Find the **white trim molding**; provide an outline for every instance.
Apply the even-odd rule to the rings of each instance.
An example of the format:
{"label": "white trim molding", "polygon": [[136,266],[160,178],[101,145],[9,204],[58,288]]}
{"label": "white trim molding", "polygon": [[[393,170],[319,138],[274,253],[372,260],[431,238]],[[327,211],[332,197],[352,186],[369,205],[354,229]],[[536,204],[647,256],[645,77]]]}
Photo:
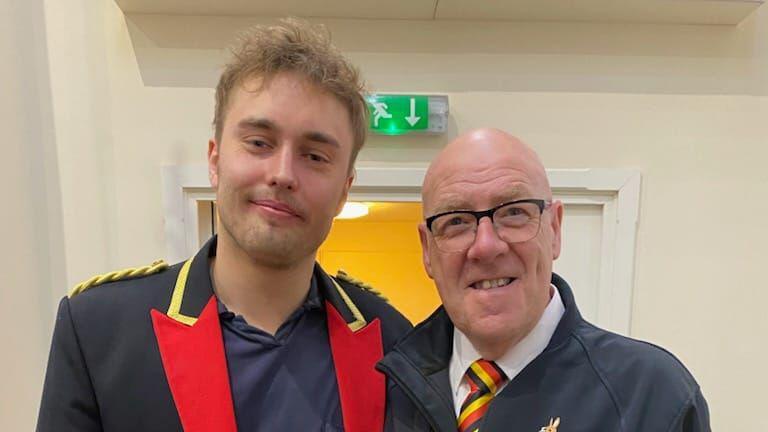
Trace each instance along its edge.
{"label": "white trim molding", "polygon": [[[597,315],[596,324],[624,334],[630,335],[637,225],[639,216],[641,175],[639,171],[627,169],[549,169],[547,172],[554,195],[565,204],[587,204],[601,206],[603,221]],[[206,165],[163,166],[163,201],[168,261],[173,262],[181,261],[196,253],[201,242],[200,220],[198,210],[200,202],[215,201],[215,194],[210,185]],[[360,167],[356,169],[356,178],[350,191],[350,201],[420,201],[421,186],[427,166],[388,167]]]}
{"label": "white trim molding", "polygon": [[600,273],[598,290],[599,296],[596,324],[626,335],[630,335],[637,230],[639,218],[641,176],[639,171],[626,169],[558,169],[547,171],[554,194],[567,204],[574,204],[583,201],[589,204],[601,204],[603,218]]}

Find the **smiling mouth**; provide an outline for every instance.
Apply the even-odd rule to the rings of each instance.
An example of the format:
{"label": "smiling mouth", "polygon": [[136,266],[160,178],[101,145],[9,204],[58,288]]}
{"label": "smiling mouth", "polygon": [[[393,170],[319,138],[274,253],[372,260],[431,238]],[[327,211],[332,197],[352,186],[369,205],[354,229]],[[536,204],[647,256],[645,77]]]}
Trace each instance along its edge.
{"label": "smiling mouth", "polygon": [[289,206],[279,202],[267,200],[261,200],[259,201],[251,201],[251,204],[267,209],[272,212],[294,217],[301,218],[301,216]]}
{"label": "smiling mouth", "polygon": [[508,278],[487,279],[478,281],[470,285],[470,288],[480,290],[486,290],[500,287],[508,285],[515,281],[518,278],[506,277]]}

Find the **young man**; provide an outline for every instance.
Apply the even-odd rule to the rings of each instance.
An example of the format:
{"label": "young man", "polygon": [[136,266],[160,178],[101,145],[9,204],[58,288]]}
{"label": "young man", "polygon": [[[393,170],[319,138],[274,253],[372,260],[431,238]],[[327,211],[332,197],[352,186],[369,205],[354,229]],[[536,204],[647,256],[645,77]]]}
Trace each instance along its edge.
{"label": "young man", "polygon": [[372,367],[410,325],[401,315],[374,294],[348,282],[330,277],[315,263],[316,252],[345,201],[353,178],[353,162],[366,137],[367,112],[357,71],[331,45],[327,35],[298,21],[285,21],[275,27],[257,27],[242,42],[221,77],[216,93],[215,136],[208,144],[209,180],[216,191],[221,230],[191,260],[169,267],[161,263],[127,272],[109,274],[82,284],[60,303],[38,423],[38,431],[245,431],[270,430],[377,431],[384,426],[385,378]]}
{"label": "young man", "polygon": [[563,204],[553,198],[544,168],[535,152],[519,140],[497,129],[480,129],[460,136],[446,147],[430,166],[422,188],[425,222],[419,226],[425,269],[434,280],[444,306],[405,337],[378,365],[391,379],[389,431],[494,432],[498,431],[585,432],[706,432],[710,430],[707,404],[694,378],[674,356],[659,347],[607,332],[588,323],[580,316],[570,286],[551,270],[560,253]]}

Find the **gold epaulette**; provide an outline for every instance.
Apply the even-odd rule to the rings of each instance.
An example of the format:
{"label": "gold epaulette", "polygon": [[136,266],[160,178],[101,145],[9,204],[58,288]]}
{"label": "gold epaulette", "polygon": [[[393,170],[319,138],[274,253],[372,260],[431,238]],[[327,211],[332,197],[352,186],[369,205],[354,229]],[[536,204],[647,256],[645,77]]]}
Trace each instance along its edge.
{"label": "gold epaulette", "polygon": [[68,297],[71,298],[93,287],[109,282],[150,275],[161,271],[168,268],[168,264],[163,260],[158,260],[149,265],[136,268],[129,268],[95,276],[77,285],[69,292]]}
{"label": "gold epaulette", "polygon": [[375,295],[388,302],[389,300],[377,290],[371,286],[363,282],[352,277],[343,270],[339,269],[335,277],[340,280],[349,283],[358,287]]}

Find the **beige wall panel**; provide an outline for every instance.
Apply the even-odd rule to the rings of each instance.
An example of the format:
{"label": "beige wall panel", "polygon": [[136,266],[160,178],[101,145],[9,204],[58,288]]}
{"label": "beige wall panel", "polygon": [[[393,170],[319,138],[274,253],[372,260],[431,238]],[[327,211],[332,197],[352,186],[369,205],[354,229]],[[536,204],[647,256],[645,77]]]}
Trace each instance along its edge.
{"label": "beige wall panel", "polygon": [[0,370],[3,374],[0,383],[0,431],[25,431],[34,430],[55,308],[51,286],[65,278],[65,268],[61,227],[60,199],[46,48],[44,7],[42,0],[12,0],[0,2],[0,126],[3,141],[0,162],[0,184],[3,188],[0,216],[0,237],[4,241],[0,256]]}

